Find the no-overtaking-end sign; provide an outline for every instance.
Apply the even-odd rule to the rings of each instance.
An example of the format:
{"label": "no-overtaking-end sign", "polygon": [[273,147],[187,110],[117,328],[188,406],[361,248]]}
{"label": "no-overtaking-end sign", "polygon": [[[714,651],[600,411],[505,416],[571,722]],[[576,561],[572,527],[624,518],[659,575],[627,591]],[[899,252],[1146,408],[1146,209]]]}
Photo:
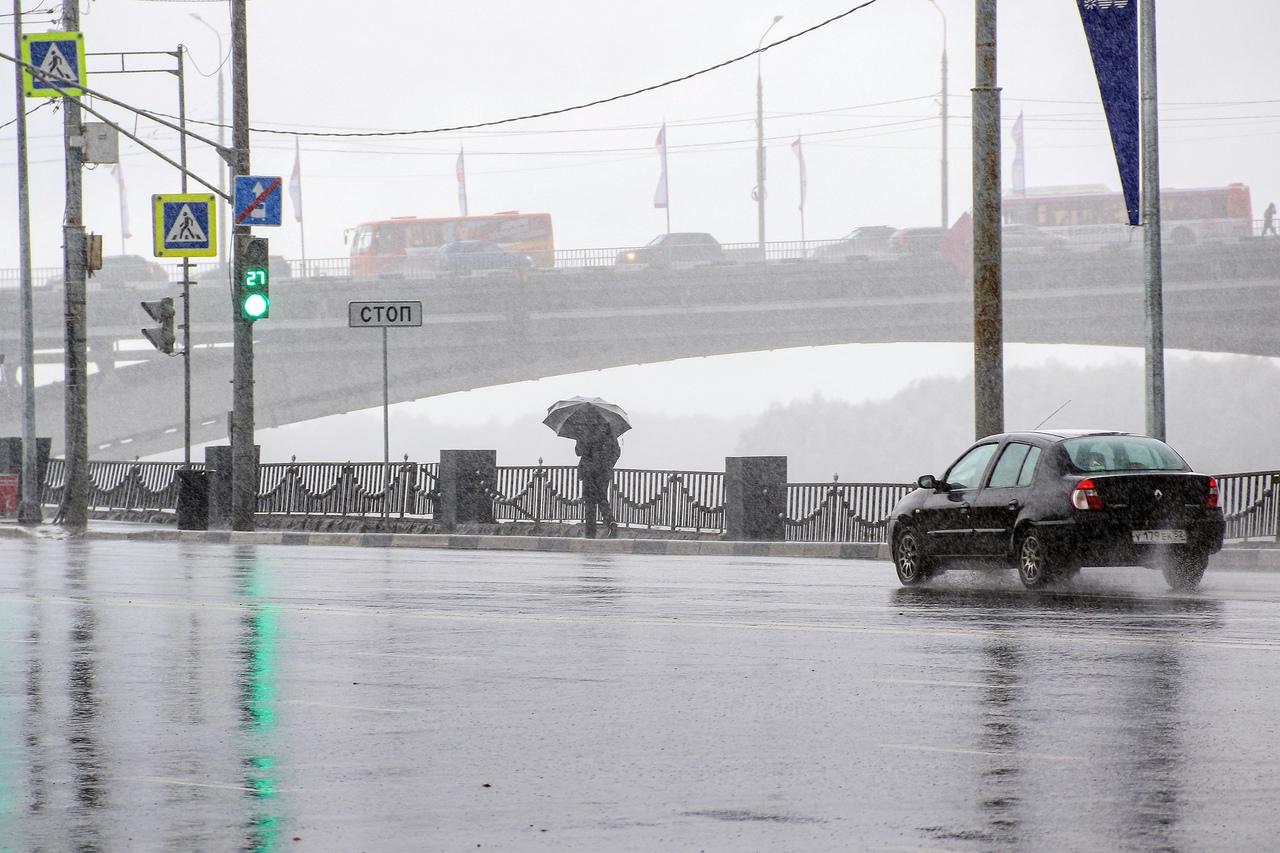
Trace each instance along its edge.
{"label": "no-overtaking-end sign", "polygon": [[349,302],[349,327],[418,327],[423,325],[422,305],[421,301],[391,301],[387,302]]}

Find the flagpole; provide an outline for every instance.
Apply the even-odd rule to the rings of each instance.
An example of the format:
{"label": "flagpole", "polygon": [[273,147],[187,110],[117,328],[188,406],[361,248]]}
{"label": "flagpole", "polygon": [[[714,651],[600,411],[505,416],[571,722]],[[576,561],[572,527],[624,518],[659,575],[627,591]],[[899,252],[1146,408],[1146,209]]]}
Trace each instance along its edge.
{"label": "flagpole", "polygon": [[300,141],[295,135],[295,165],[296,175],[294,179],[296,183],[296,217],[299,224],[302,271],[302,277],[306,278],[308,274],[307,252],[305,246],[305,221],[302,204],[302,193],[300,169]]}
{"label": "flagpole", "polygon": [[1166,437],[1162,271],[1161,214],[1160,208],[1156,31],[1155,7],[1152,0],[1142,0],[1139,10],[1140,48],[1141,155],[1144,253],[1143,273],[1146,335],[1145,350],[1145,397],[1146,431],[1149,436],[1162,440]]}

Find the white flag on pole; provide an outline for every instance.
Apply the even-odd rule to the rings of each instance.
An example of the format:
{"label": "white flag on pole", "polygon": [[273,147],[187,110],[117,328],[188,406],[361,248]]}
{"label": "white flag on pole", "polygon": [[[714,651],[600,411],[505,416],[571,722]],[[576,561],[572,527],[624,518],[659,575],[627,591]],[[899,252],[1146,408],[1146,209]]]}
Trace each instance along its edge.
{"label": "white flag on pole", "polygon": [[1025,161],[1023,115],[1021,109],[1012,129],[1012,137],[1015,144],[1015,154],[1012,166],[1012,194],[1025,197],[1026,193],[1025,174]]}
{"label": "white flag on pole", "polygon": [[132,237],[129,221],[126,187],[121,163],[113,165],[112,170],[117,178],[121,235],[122,241],[122,252],[124,252],[123,242]]}
{"label": "white flag on pole", "polygon": [[464,150],[460,147],[459,153],[457,157],[455,168],[458,186],[458,196],[459,214],[462,216],[468,216],[468,209],[464,155]]}
{"label": "white flag on pole", "polygon": [[295,219],[298,223],[303,221],[302,198],[302,185],[300,167],[300,150],[298,138],[295,136],[295,160],[289,181],[289,192],[295,215]]}
{"label": "white flag on pole", "polygon": [[799,200],[799,210],[803,211],[805,206],[807,187],[807,177],[801,137],[797,136],[791,147],[797,158],[799,171],[799,185],[800,189]]}
{"label": "white flag on pole", "polygon": [[656,146],[660,162],[660,175],[654,197],[654,208],[668,208],[668,182],[667,149],[665,134],[665,123],[664,121],[656,140]]}

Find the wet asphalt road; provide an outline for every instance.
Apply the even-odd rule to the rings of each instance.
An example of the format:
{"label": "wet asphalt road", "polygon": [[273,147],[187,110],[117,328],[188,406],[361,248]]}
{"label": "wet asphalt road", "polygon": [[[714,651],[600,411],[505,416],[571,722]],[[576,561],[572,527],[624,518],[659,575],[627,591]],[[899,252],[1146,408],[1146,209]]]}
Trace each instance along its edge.
{"label": "wet asphalt road", "polygon": [[1210,572],[1199,594],[1169,594],[1158,574],[1139,570],[1086,570],[1076,585],[1040,594],[1024,593],[1014,578],[952,573],[927,589],[899,589],[889,564],[832,561],[0,540],[0,850],[1119,850],[1268,850],[1280,836],[1280,575]]}

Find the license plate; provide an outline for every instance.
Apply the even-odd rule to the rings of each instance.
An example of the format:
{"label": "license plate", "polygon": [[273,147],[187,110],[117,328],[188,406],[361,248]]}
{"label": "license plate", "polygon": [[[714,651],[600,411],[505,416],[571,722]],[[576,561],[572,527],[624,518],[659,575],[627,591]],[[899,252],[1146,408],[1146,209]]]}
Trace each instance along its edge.
{"label": "license plate", "polygon": [[1182,529],[1166,529],[1164,530],[1138,530],[1132,532],[1132,541],[1136,544],[1185,544],[1187,540],[1187,531]]}

